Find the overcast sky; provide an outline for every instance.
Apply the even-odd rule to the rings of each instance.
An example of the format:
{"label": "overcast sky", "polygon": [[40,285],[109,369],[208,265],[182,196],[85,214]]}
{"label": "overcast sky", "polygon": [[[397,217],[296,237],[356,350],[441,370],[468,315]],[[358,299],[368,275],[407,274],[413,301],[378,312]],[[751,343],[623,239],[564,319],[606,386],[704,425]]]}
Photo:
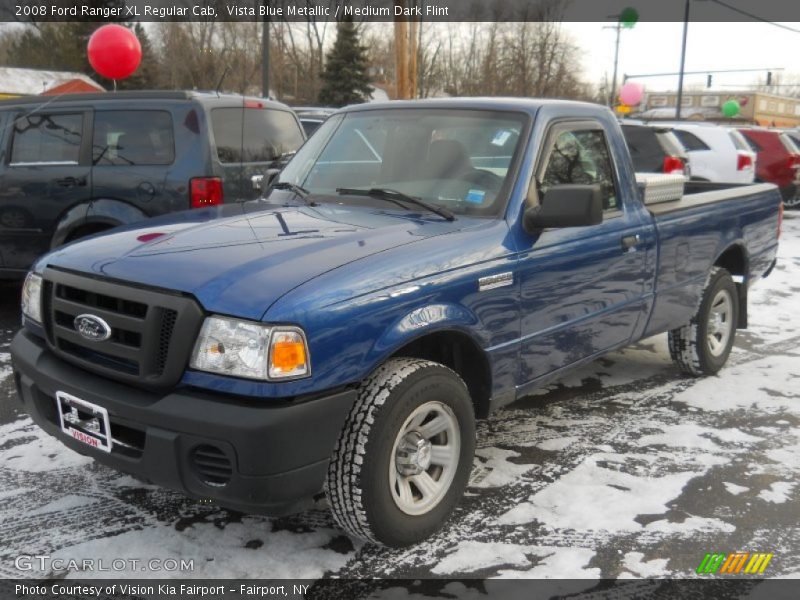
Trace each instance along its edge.
{"label": "overcast sky", "polygon": [[[693,71],[707,69],[784,68],[783,75],[800,78],[800,34],[759,22],[705,23],[690,23],[688,32],[686,70]],[[679,68],[682,31],[683,23],[640,22],[632,29],[623,29],[620,42],[619,82],[623,73],[677,72]],[[587,77],[593,81],[601,81],[607,72],[610,82],[613,66],[615,29],[603,29],[603,23],[563,23],[564,28],[572,33],[576,41],[583,49],[583,64]],[[766,76],[765,72],[760,73],[714,74],[713,79],[714,88],[721,90],[732,90],[739,86],[755,83]],[[677,89],[677,77],[661,77],[638,80],[651,90]],[[686,77],[686,84],[698,83],[705,86],[705,74]],[[800,23],[782,23],[788,26],[800,30]]]}

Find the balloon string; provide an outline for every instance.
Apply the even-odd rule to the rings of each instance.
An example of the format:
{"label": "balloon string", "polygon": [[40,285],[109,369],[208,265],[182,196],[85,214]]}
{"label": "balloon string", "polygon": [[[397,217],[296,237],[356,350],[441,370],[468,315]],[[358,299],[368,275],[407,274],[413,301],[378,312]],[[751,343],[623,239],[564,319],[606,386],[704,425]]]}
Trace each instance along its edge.
{"label": "balloon string", "polygon": [[117,82],[115,78],[113,81],[113,91],[116,92],[117,90]]}

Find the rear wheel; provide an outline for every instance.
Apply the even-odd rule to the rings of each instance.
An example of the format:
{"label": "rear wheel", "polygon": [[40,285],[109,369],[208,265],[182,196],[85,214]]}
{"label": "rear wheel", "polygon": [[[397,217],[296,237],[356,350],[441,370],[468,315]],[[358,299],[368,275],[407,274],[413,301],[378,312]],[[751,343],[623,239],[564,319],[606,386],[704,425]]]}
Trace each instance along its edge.
{"label": "rear wheel", "polygon": [[694,376],[712,375],[718,372],[726,362],[733,346],[739,309],[737,289],[729,273],[726,269],[714,267],[705,288],[699,309],[688,325],[669,332],[669,348],[672,359],[683,372]]}
{"label": "rear wheel", "polygon": [[475,445],[475,424],[472,403],[465,384],[457,374],[440,364],[421,359],[399,358],[390,360],[375,371],[361,386],[360,393],[337,443],[329,467],[326,489],[333,515],[337,523],[350,534],[371,542],[392,546],[403,546],[423,540],[441,527],[450,515],[464,492],[472,465]]}

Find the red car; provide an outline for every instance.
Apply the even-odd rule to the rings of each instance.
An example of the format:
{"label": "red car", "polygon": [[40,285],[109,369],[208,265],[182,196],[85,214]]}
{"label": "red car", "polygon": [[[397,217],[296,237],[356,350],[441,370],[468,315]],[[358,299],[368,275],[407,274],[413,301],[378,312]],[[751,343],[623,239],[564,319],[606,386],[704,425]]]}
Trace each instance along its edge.
{"label": "red car", "polygon": [[784,206],[788,208],[800,207],[800,150],[791,138],[782,132],[769,129],[757,128],[739,129],[757,155],[757,178],[766,182],[773,183],[779,187],[783,198]]}

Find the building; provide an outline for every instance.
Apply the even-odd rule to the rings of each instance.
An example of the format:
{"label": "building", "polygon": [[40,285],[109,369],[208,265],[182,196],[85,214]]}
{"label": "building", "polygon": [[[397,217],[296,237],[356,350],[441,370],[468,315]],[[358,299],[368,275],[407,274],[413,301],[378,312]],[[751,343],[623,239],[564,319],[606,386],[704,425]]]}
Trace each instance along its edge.
{"label": "building", "polygon": [[[800,127],[800,98],[795,98],[760,92],[749,91],[737,92],[690,91],[683,94],[682,103],[682,118],[692,120],[729,121],[745,122],[770,127]],[[638,109],[640,117],[655,119],[661,118],[674,119],[677,102],[677,92],[651,92],[646,94]],[[732,119],[724,117],[722,113],[722,105],[730,99],[739,101],[740,113]]]}
{"label": "building", "polygon": [[81,73],[7,67],[0,67],[0,99],[29,95],[58,95],[66,93],[94,92],[105,91],[105,89],[89,77]]}

